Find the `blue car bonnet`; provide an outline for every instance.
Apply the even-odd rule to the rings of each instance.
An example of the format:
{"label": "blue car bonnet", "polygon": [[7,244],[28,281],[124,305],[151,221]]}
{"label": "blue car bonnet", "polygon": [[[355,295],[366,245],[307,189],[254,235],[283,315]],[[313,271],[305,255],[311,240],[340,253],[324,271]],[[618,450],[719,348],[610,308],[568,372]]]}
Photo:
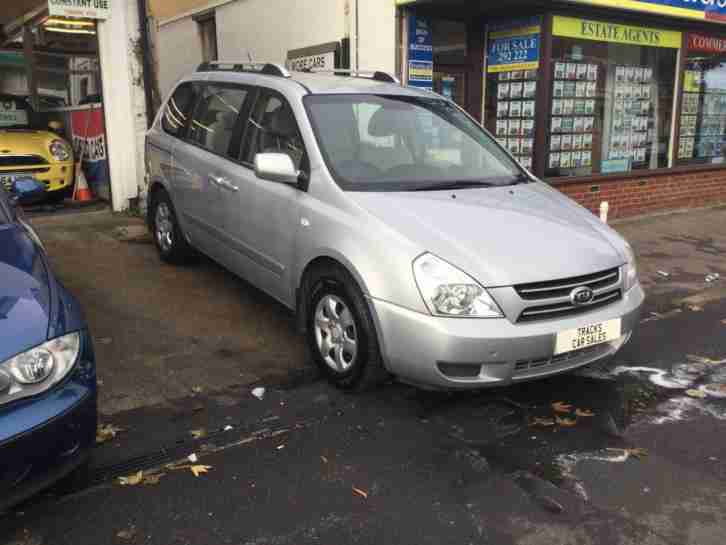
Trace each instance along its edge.
{"label": "blue car bonnet", "polygon": [[38,248],[22,229],[14,225],[0,225],[0,363],[14,355],[38,345],[47,340],[50,321],[54,312],[52,303],[51,280],[43,258]]}

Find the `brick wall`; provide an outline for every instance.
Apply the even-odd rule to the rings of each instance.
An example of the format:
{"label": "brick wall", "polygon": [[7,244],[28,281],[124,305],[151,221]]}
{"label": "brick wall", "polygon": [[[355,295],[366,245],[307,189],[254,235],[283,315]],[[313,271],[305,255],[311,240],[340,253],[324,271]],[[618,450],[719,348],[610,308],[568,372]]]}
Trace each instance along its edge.
{"label": "brick wall", "polygon": [[609,217],[613,219],[670,210],[699,207],[726,203],[726,168],[716,170],[700,170],[688,172],[662,172],[645,174],[641,177],[629,177],[625,179],[604,178],[596,181],[550,181],[553,186],[598,215],[601,201],[609,201]]}

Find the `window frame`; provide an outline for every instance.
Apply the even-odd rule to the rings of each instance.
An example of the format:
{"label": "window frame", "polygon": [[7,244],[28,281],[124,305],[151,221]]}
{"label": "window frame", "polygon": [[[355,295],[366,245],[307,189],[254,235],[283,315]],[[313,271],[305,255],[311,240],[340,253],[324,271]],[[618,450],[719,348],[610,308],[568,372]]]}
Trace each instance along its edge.
{"label": "window frame", "polygon": [[[178,138],[186,144],[194,147],[205,152],[240,165],[245,166],[235,156],[230,153],[239,143],[243,137],[242,132],[242,119],[246,116],[248,117],[251,105],[256,99],[256,86],[230,82],[206,81],[193,81],[199,88],[196,92],[192,107],[192,112],[189,116],[185,127],[184,138]],[[221,154],[215,151],[205,147],[188,138],[188,128],[202,95],[200,91],[205,85],[214,85],[218,87],[239,88],[246,89],[247,93],[244,104],[238,115],[234,125],[232,138],[226,154]]]}
{"label": "window frame", "polygon": [[241,129],[241,137],[239,143],[239,151],[236,162],[254,171],[254,157],[251,161],[247,161],[245,156],[249,157],[251,150],[248,148],[251,131],[248,129],[250,124],[249,121],[259,102],[270,97],[278,98],[285,107],[292,113],[300,140],[303,147],[303,156],[300,166],[300,171],[310,174],[309,161],[309,155],[302,133],[299,120],[289,100],[278,90],[262,86],[255,86],[256,91],[253,102],[250,103],[250,107],[246,111],[244,125]]}
{"label": "window frame", "polygon": [[[167,136],[184,141],[185,140],[192,113],[196,107],[198,96],[198,89],[194,88],[201,82],[195,81],[185,81],[177,85],[162,109],[161,114],[160,123],[162,131]],[[176,94],[181,88],[188,85],[192,88],[192,96],[186,120],[178,134],[173,134],[167,130],[164,121],[165,112]]]}
{"label": "window frame", "polygon": [[[203,81],[198,83],[198,89],[194,101],[193,107],[187,123],[184,138],[184,142],[195,147],[222,158],[234,161],[236,162],[234,157],[230,152],[240,136],[239,131],[242,117],[248,112],[250,99],[254,86],[229,82]],[[204,87],[213,86],[221,88],[241,89],[246,91],[246,93],[242,107],[235,120],[231,139],[227,151],[223,154],[203,146],[189,138],[189,127],[202,98]]]}

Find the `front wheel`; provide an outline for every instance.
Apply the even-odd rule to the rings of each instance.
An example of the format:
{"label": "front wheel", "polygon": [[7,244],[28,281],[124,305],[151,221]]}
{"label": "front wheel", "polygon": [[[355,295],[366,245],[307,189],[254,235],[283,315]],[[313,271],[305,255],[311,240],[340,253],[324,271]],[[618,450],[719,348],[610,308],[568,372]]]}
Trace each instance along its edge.
{"label": "front wheel", "polygon": [[380,353],[373,321],[365,299],[357,284],[343,268],[331,266],[312,272],[308,281],[306,312],[306,337],[308,348],[315,362],[331,383],[340,388],[361,390],[370,388],[379,384],[387,378]]}

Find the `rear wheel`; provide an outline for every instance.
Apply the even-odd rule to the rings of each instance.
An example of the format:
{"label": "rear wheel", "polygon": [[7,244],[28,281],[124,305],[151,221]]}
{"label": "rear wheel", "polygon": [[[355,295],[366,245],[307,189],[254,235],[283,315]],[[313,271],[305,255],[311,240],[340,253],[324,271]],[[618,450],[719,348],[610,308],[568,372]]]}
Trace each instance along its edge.
{"label": "rear wheel", "polygon": [[160,257],[163,261],[172,264],[183,264],[190,261],[195,253],[186,240],[179,225],[173,205],[167,193],[162,189],[155,193],[152,201],[151,220],[152,235]]}
{"label": "rear wheel", "polygon": [[319,268],[311,272],[306,281],[306,337],[308,348],[315,362],[331,383],[340,388],[362,390],[377,386],[388,378],[382,362],[374,324],[366,301],[358,285],[342,267],[332,265]]}

